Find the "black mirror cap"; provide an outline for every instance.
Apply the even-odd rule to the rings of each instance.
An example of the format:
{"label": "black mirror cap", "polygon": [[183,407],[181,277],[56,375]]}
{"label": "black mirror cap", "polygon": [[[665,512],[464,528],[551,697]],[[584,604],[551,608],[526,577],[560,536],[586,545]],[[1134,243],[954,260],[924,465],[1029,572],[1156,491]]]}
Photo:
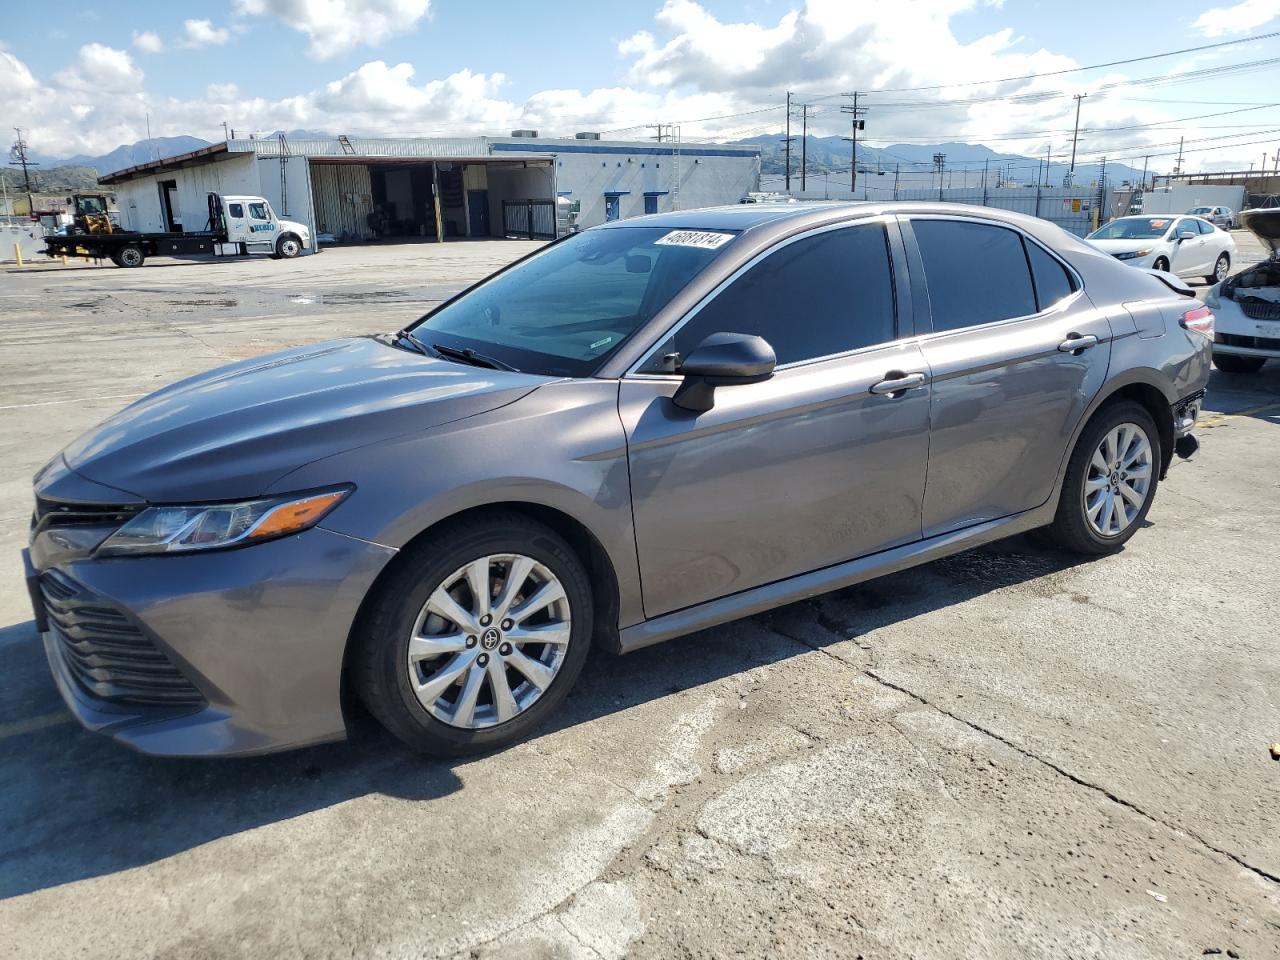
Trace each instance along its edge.
{"label": "black mirror cap", "polygon": [[700,378],[715,386],[760,382],[772,376],[776,363],[776,354],[768,342],[758,336],[736,333],[716,333],[708,336],[681,363],[679,373],[688,378]]}
{"label": "black mirror cap", "polygon": [[714,389],[718,387],[762,382],[772,376],[776,363],[775,352],[768,342],[757,336],[732,333],[717,333],[709,336],[682,362],[678,372],[685,378],[671,399],[676,405],[693,412],[705,412],[714,406]]}

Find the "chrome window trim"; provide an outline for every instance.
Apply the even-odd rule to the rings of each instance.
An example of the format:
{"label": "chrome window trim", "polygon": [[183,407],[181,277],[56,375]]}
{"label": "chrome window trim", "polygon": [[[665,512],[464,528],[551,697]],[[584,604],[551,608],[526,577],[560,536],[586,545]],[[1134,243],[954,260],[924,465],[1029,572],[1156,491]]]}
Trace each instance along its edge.
{"label": "chrome window trim", "polygon": [[[1050,256],[1053,260],[1066,269],[1075,286],[1071,295],[1057,302],[1047,309],[1030,314],[939,331],[934,329],[918,335],[919,341],[923,343],[952,335],[965,333],[1050,317],[1078,301],[1084,295],[1084,282],[1078,271],[1055,251],[1017,226],[993,219],[973,215],[918,213],[898,214],[900,220],[910,222],[918,220],[944,220],[964,222],[1006,229],[1021,237],[1024,242],[1034,243]],[[1034,296],[1036,292],[1034,274],[1029,260],[1027,265]],[[932,297],[930,297],[930,323],[932,324]]]}
{"label": "chrome window trim", "polygon": [[[683,378],[677,373],[642,373],[639,368],[648,362],[665,341],[674,335],[729,286],[749,270],[768,257],[797,241],[841,229],[878,224],[884,229],[887,259],[892,272],[894,265],[888,224],[897,218],[892,214],[879,214],[849,219],[807,230],[788,237],[760,252],[723,280],[669,328],[657,337],[649,349],[623,374],[623,378],[639,378],[647,380],[678,380]],[[775,372],[782,372],[917,339],[914,333],[909,336],[840,352],[779,365],[775,368]],[[894,288],[894,324],[896,333],[902,321],[895,283]]]}

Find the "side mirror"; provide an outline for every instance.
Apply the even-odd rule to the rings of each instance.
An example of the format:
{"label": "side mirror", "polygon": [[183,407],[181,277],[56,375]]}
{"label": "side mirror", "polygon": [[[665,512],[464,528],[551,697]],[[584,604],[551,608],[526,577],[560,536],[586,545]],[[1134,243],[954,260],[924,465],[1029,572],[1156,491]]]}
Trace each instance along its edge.
{"label": "side mirror", "polygon": [[762,382],[772,377],[776,363],[776,356],[771,346],[763,339],[757,336],[733,333],[718,333],[708,336],[681,364],[678,371],[685,378],[671,399],[678,407],[695,412],[705,412],[714,406],[714,390],[718,387]]}
{"label": "side mirror", "polygon": [[1195,231],[1187,229],[1180,229],[1177,234],[1177,240],[1182,241],[1196,238],[1199,234]]}

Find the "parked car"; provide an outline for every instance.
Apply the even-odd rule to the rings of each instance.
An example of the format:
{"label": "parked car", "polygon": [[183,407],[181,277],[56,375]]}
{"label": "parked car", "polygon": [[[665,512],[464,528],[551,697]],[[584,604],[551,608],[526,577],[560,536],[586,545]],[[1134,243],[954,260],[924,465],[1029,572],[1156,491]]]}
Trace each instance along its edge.
{"label": "parked car", "polygon": [[1270,257],[1216,285],[1206,295],[1205,302],[1214,310],[1217,320],[1213,353],[1214,364],[1225,373],[1253,373],[1259,371],[1268,359],[1280,360],[1280,207],[1242,211],[1240,217],[1242,225],[1253,232],[1270,250]]}
{"label": "parked car", "polygon": [[1131,266],[1173,273],[1180,277],[1200,277],[1211,284],[1227,278],[1236,252],[1235,242],[1229,234],[1198,217],[1182,216],[1126,216],[1114,220],[1088,235],[1086,239],[1098,249]]}
{"label": "parked car", "polygon": [[1201,218],[1225,230],[1229,230],[1235,228],[1235,214],[1229,207],[1219,205],[1217,206],[1197,206],[1187,211],[1187,215]]}
{"label": "parked car", "polygon": [[449,754],[496,748],[526,735],[561,705],[594,643],[622,653],[1042,526],[1065,548],[1094,556],[1116,551],[1140,528],[1173,457],[1195,453],[1193,428],[1210,368],[1213,316],[1177,278],[1130,270],[1046,221],[995,209],[940,204],[763,204],[665,214],[603,225],[551,244],[444,303],[397,335],[350,338],[250,359],[179,382],[134,403],[70,445],[37,474],[27,577],[54,678],[80,722],[145,752],[170,755],[256,754],[343,737],[345,689],[415,749]]}

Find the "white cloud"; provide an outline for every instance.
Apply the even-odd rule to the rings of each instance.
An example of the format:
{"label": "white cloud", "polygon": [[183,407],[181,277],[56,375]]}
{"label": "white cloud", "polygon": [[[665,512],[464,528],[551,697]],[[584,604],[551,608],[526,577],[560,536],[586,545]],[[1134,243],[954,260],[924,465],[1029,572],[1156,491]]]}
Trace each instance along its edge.
{"label": "white cloud", "polygon": [[184,23],[184,46],[191,48],[225,44],[230,36],[230,31],[225,28],[215,28],[209,19],[186,19]]}
{"label": "white cloud", "polygon": [[1192,24],[1192,28],[1209,37],[1217,37],[1234,33],[1242,33],[1261,26],[1280,16],[1280,0],[1243,0],[1227,7],[1215,7],[1205,11]]}
{"label": "white cloud", "polygon": [[310,42],[308,53],[316,59],[326,59],[361,45],[374,46],[394,35],[410,31],[428,12],[430,0],[236,0],[235,11],[243,15],[272,15],[288,26],[309,36]]}
{"label": "white cloud", "polygon": [[153,54],[161,52],[164,46],[162,40],[156,33],[148,31],[139,32],[135,30],[132,35],[132,43],[135,48],[141,52]]}
{"label": "white cloud", "polygon": [[[88,43],[72,65],[48,78],[35,76],[17,57],[0,48],[0,81],[9,122],[23,126],[34,149],[57,155],[100,153],[144,137],[148,109],[154,135],[190,134],[220,139],[224,118],[241,133],[303,128],[356,135],[407,136],[501,134],[518,127],[533,127],[550,136],[592,129],[628,139],[651,136],[645,124],[680,122],[684,138],[736,137],[781,131],[783,90],[794,90],[797,102],[810,102],[810,133],[847,135],[849,117],[840,113],[841,91],[861,90],[868,106],[866,141],[879,148],[897,142],[983,139],[1023,134],[990,143],[1000,152],[1043,156],[1047,146],[1060,159],[1069,148],[1075,106],[1069,93],[1085,92],[1081,157],[1138,155],[1137,143],[1158,143],[1198,136],[1192,129],[1105,132],[1102,127],[1147,123],[1181,115],[1185,108],[1130,105],[1101,86],[1124,75],[1085,75],[990,83],[986,79],[1068,69],[1077,62],[1050,50],[1034,48],[1010,29],[960,41],[952,30],[952,20],[985,0],[898,0],[870,11],[844,0],[810,0],[794,10],[757,23],[722,21],[691,0],[667,0],[650,26],[619,43],[625,78],[621,83],[590,89],[548,87],[518,99],[510,96],[507,77],[462,69],[440,78],[411,63],[375,59],[309,89],[286,90],[271,98],[254,95],[261,88],[250,71],[231,83],[216,80],[188,100],[147,93],[142,72],[125,51]],[[357,0],[238,0],[243,11],[302,16],[310,9],[367,8]],[[324,18],[311,18],[312,45],[322,53],[371,35],[317,33]],[[962,102],[990,94],[1044,94],[1037,102]],[[936,86],[934,90],[892,94],[887,88]],[[1185,59],[1157,69],[1186,70]],[[1224,154],[1188,154],[1208,161]]]}

